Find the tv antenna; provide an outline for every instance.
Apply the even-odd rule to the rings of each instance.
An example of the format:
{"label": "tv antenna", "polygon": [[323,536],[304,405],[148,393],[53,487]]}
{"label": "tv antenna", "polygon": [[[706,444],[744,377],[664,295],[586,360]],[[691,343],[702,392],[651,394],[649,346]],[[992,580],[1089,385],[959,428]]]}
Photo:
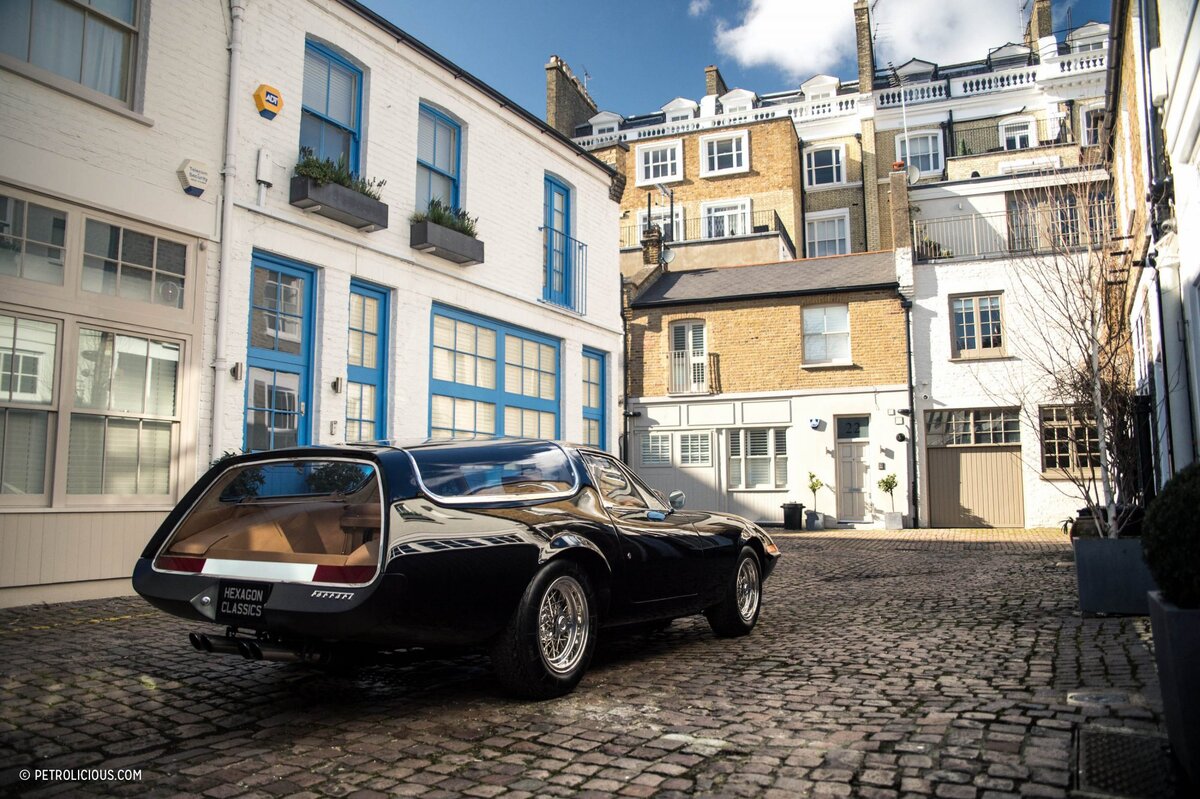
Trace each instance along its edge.
{"label": "tv antenna", "polygon": [[585,91],[589,90],[588,89],[588,84],[591,78],[591,76],[587,69],[586,65],[581,64],[583,72],[583,86]]}

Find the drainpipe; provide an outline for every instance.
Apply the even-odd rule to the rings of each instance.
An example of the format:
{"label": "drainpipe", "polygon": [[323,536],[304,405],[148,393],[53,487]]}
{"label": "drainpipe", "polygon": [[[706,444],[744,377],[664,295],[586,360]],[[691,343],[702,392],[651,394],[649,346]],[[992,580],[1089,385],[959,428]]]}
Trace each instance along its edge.
{"label": "drainpipe", "polygon": [[[862,191],[863,203],[862,207],[863,233],[864,237],[863,242],[865,251],[869,250],[869,244],[868,223],[866,211],[867,209],[867,196],[868,182],[865,170],[864,149],[862,135],[863,133],[859,132],[854,134],[859,146],[860,154],[860,173],[862,180]],[[877,185],[873,185],[871,188],[877,191]]]}
{"label": "drainpipe", "polygon": [[806,171],[804,156],[804,139],[798,139],[797,143],[800,159],[800,222],[797,230],[799,243],[797,257],[802,259],[807,257],[806,238],[806,223],[805,219],[806,207],[805,175]]}
{"label": "drainpipe", "polygon": [[221,453],[222,437],[222,413],[230,364],[226,358],[226,316],[223,309],[230,296],[229,286],[233,245],[234,192],[236,177],[236,150],[237,116],[240,98],[238,90],[240,58],[242,47],[242,24],[248,0],[230,0],[231,21],[229,47],[229,68],[224,161],[222,186],[223,190],[220,229],[218,298],[215,325],[212,437],[211,441],[210,460],[214,459]]}
{"label": "drainpipe", "polygon": [[912,300],[901,296],[901,306],[905,312],[906,351],[907,355],[906,360],[908,376],[908,401],[910,424],[908,447],[909,455],[910,491],[912,515],[912,528],[919,527],[919,509],[918,486],[919,482],[917,473],[916,442],[917,416],[915,410],[915,391],[913,369],[912,325]]}

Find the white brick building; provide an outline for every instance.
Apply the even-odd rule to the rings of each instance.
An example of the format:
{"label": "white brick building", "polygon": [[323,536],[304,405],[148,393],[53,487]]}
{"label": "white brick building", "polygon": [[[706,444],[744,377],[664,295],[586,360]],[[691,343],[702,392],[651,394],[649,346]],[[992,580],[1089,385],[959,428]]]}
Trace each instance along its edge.
{"label": "white brick building", "polygon": [[[235,7],[142,0],[124,23],[72,3],[70,11],[126,38],[136,59],[70,70],[67,44],[51,49],[33,34],[22,50],[0,53],[0,234],[11,238],[0,267],[0,351],[7,353],[0,439],[0,605],[127,591],[128,570],[150,533],[213,457],[224,451],[372,438],[417,438],[454,433],[533,434],[616,446],[621,342],[616,204],[609,199],[612,172],[493,90],[351,0],[237,0]],[[350,171],[381,180],[386,216],[359,194],[290,186],[302,141],[322,157],[346,156]],[[441,227],[427,235],[434,252],[411,246],[409,216],[433,196],[477,216],[478,238],[438,243]],[[207,166],[208,187],[199,198],[184,193],[176,171],[187,158]],[[273,120],[256,112],[255,92],[264,83],[283,103]],[[231,58],[235,58],[230,147],[224,152]],[[480,242],[484,256],[468,266],[451,261]],[[219,177],[227,161],[235,174],[225,187]]]}

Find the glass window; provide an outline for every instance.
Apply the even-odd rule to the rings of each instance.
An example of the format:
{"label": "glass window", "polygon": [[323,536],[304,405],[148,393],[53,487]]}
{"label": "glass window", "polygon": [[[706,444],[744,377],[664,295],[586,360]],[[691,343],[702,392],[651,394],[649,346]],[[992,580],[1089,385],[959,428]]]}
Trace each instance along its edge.
{"label": "glass window", "polygon": [[708,389],[707,372],[708,358],[706,344],[705,326],[703,321],[676,322],[671,325],[670,380],[669,393],[706,393]]}
{"label": "glass window", "polygon": [[671,433],[645,433],[641,440],[641,463],[642,467],[671,466]]}
{"label": "glass window", "polygon": [[683,433],[679,434],[680,446],[680,466],[711,466],[711,434],[707,432],[701,433]]}
{"label": "glass window", "polygon": [[349,299],[348,343],[346,397],[346,441],[369,441],[386,437],[385,413],[387,346],[387,292],[352,281]]}
{"label": "glass window", "polygon": [[742,131],[734,134],[707,136],[701,139],[702,157],[701,172],[702,176],[744,171],[748,170],[748,132]]}
{"label": "glass window", "polygon": [[681,143],[677,141],[660,144],[642,145],[637,148],[638,171],[636,181],[638,185],[646,185],[658,182],[669,182],[683,178],[682,172]]}
{"label": "glass window", "polygon": [[712,238],[733,237],[746,235],[750,232],[749,215],[749,202],[744,200],[703,206],[704,220],[704,234],[706,238]]}
{"label": "glass window", "polygon": [[809,218],[806,223],[806,257],[819,257],[849,253],[848,230],[848,212],[841,212],[836,215],[822,218]]}
{"label": "glass window", "polygon": [[727,484],[729,489],[786,489],[788,477],[786,428],[745,428],[727,430],[728,449],[728,466]]}
{"label": "glass window", "polygon": [[639,236],[651,225],[658,225],[665,241],[679,241],[688,240],[684,223],[684,208],[680,205],[675,205],[673,218],[670,206],[659,206],[652,209],[649,221],[645,210],[639,211],[637,232]]}
{"label": "glass window", "polygon": [[66,212],[5,196],[0,194],[0,276],[11,276],[61,286],[64,280],[64,252],[67,218]]}
{"label": "glass window", "polygon": [[461,127],[446,115],[422,104],[419,111],[416,199],[417,211],[425,211],[432,200],[436,199],[447,208],[459,208],[459,179]]}
{"label": "glass window", "polygon": [[1004,123],[1000,125],[1000,137],[1003,142],[1005,150],[1013,150],[1029,148],[1032,144],[1032,122],[1027,120]]}
{"label": "glass window", "polygon": [[848,305],[811,306],[803,309],[804,364],[847,363],[851,360]]}
{"label": "glass window", "polygon": [[495,499],[496,495],[518,495],[529,498],[571,490],[577,485],[576,473],[565,452],[557,445],[550,443],[497,442],[484,449],[473,447],[422,447],[408,450],[416,465],[422,483],[430,492],[441,497]]}
{"label": "glass window", "polygon": [[47,493],[47,454],[50,449],[49,437],[54,417],[51,407],[54,401],[54,373],[57,355],[57,327],[54,323],[0,314],[0,494],[39,495]]}
{"label": "glass window", "polygon": [[937,133],[925,133],[921,134],[909,134],[906,139],[903,135],[895,137],[897,150],[900,154],[900,160],[918,167],[923,175],[937,173],[942,170],[942,156],[941,135]]}
{"label": "glass window", "polygon": [[1002,332],[1000,294],[951,298],[954,357],[974,357],[1003,355],[1004,338]]}
{"label": "glass window", "polygon": [[593,481],[607,505],[629,508],[648,508],[656,510],[665,508],[649,489],[631,473],[610,457],[604,457],[585,453],[584,458],[593,477]]}
{"label": "glass window", "polygon": [[67,488],[68,494],[169,494],[172,442],[177,434],[177,390],[181,347],[176,343],[84,327],[79,330],[77,363],[75,371],[75,411],[71,414],[68,453]]}
{"label": "glass window", "polygon": [[605,354],[585,348],[582,359],[582,392],[583,440],[585,444],[602,448],[606,447],[605,424],[606,393],[605,380]]}
{"label": "glass window", "polygon": [[1094,415],[1089,408],[1061,406],[1049,406],[1040,409],[1040,417],[1042,445],[1042,470],[1080,470],[1100,467],[1099,439]]}
{"label": "glass window", "polygon": [[818,148],[806,153],[806,177],[809,186],[816,186],[844,183],[842,159],[842,150],[841,146]]}
{"label": "glass window", "polygon": [[1020,444],[1019,412],[1015,409],[1003,409],[986,408],[926,412],[927,443],[929,447]]}
{"label": "glass window", "polygon": [[85,291],[110,295],[171,308],[183,308],[184,298],[187,247],[182,244],[93,219],[87,219],[85,229],[82,286]]}
{"label": "glass window", "polygon": [[138,3],[134,0],[93,0],[89,3],[81,0],[5,0],[2,9],[3,23],[0,27],[0,52],[48,71],[125,103],[129,103],[138,46]]}
{"label": "glass window", "polygon": [[[457,311],[434,310],[431,355],[431,435],[441,437],[500,435],[556,439],[558,432],[559,342],[503,324]],[[503,354],[503,369],[497,369],[497,359]]]}
{"label": "glass window", "polygon": [[300,136],[301,153],[310,152],[318,158],[344,162],[353,173],[359,171],[359,152],[361,88],[361,71],[347,60],[323,46],[308,40],[305,51],[304,78]]}

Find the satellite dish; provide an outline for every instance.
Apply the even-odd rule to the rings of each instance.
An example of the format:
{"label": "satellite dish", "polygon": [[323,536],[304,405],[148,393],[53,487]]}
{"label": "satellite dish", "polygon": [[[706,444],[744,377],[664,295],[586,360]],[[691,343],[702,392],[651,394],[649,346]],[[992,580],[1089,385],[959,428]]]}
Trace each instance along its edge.
{"label": "satellite dish", "polygon": [[907,176],[907,181],[908,185],[913,185],[920,179],[921,173],[920,168],[913,164],[908,165],[906,170]]}
{"label": "satellite dish", "polygon": [[675,259],[676,255],[674,251],[665,247],[661,253],[661,259],[664,264],[671,264]]}

